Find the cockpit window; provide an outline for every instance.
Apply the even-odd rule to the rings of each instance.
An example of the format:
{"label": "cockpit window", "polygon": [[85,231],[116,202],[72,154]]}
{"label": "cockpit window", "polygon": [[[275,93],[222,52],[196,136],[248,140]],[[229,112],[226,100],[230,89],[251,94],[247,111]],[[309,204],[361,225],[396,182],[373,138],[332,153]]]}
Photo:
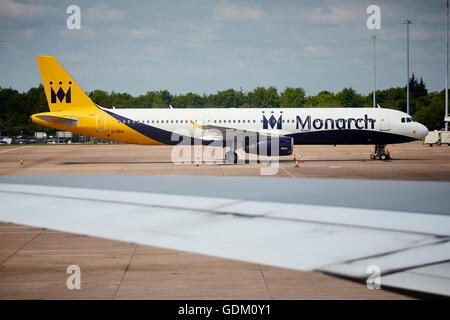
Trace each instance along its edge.
{"label": "cockpit window", "polygon": [[407,122],[408,123],[413,122],[417,122],[411,117],[403,117],[402,119],[401,117],[401,122],[403,123]]}

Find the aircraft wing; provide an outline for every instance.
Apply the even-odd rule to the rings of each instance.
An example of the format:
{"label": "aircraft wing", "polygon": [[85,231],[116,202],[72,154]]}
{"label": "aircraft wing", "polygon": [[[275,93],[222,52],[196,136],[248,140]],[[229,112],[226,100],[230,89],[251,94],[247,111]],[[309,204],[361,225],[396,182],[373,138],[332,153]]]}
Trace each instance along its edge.
{"label": "aircraft wing", "polygon": [[[61,186],[50,186],[31,184],[0,183],[0,221],[3,221],[155,246],[299,270],[314,270],[365,282],[369,277],[373,265],[380,270],[381,285],[441,295],[450,296],[450,217],[448,213],[448,196],[443,200],[435,212],[426,212],[419,206],[413,213],[409,210],[389,209],[389,203],[371,206],[356,204],[348,206],[330,204],[294,203],[283,201],[264,201],[243,197],[239,198],[136,191],[112,190],[107,187],[92,188],[67,186],[71,176],[65,176]],[[436,187],[435,192],[445,196],[449,184]],[[165,190],[161,182],[158,190]],[[274,178],[265,178],[268,184]],[[302,190],[297,188],[296,193],[301,194]]]}
{"label": "aircraft wing", "polygon": [[280,130],[258,130],[248,129],[244,130],[211,124],[200,124],[191,120],[192,125],[194,126],[194,130],[201,129],[205,131],[204,138],[206,140],[223,140],[223,137],[231,139],[235,136],[240,135],[244,135],[255,134],[260,136],[271,137],[279,137],[291,133],[286,131]]}

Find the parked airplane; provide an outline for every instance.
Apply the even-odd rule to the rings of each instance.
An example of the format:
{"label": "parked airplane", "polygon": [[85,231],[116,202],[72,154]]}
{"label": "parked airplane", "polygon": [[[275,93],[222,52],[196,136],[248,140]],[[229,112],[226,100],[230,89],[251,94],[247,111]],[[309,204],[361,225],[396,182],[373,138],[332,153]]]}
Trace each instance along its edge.
{"label": "parked airplane", "polygon": [[423,138],[428,134],[427,128],[405,113],[394,110],[379,108],[253,108],[237,109],[231,108],[181,109],[109,109],[101,107],[94,103],[54,58],[50,56],[38,56],[37,59],[50,111],[32,115],[32,122],[62,130],[113,141],[150,145],[176,145],[180,143],[213,145],[231,148],[225,156],[228,163],[236,163],[238,159],[236,151],[239,147],[248,153],[282,156],[293,154],[293,145],[307,145],[370,144],[375,145],[375,150],[371,155],[372,159],[389,159],[389,154],[385,148],[387,144],[407,142]]}

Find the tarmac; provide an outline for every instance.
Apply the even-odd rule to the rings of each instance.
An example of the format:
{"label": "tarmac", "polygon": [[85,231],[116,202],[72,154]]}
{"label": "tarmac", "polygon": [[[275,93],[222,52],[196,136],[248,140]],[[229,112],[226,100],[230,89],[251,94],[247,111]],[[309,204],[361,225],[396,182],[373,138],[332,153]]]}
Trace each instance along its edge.
{"label": "tarmac", "polygon": [[[395,292],[387,289],[371,290],[364,284],[315,272],[303,272],[183,252],[32,227],[0,222],[0,299],[411,299],[405,292]],[[171,161],[172,147],[165,147],[112,144],[102,145],[46,145],[0,146],[0,175],[39,175],[68,174],[85,175],[94,174],[121,175],[228,176],[254,176],[294,178],[320,178],[441,181],[450,181],[450,146],[431,147],[425,146],[420,142],[388,146],[393,160],[385,161],[369,161],[369,155],[373,151],[371,146],[296,146],[295,151],[298,168],[292,156],[280,159],[278,170],[272,175],[261,175],[261,169],[269,165],[257,163],[230,165],[223,164],[220,154],[205,162],[192,157],[190,162],[183,164],[175,164]],[[81,290],[68,290],[65,284],[69,276],[66,272],[69,265],[78,265],[81,270]]]}
{"label": "tarmac", "polygon": [[0,146],[0,175],[68,174],[124,174],[147,175],[230,176],[255,176],[301,178],[339,178],[354,179],[438,181],[450,181],[450,148],[446,145],[430,147],[418,141],[413,143],[391,145],[387,146],[393,159],[388,161],[370,160],[370,154],[373,150],[373,146],[295,146],[295,158],[297,158],[297,167],[293,156],[281,157],[279,163],[254,163],[231,165],[224,164],[222,154],[217,154],[212,157],[205,157],[209,152],[203,148],[203,156],[191,155],[187,163],[175,163],[171,161],[173,146],[148,146],[117,144],[97,145],[54,145]]}

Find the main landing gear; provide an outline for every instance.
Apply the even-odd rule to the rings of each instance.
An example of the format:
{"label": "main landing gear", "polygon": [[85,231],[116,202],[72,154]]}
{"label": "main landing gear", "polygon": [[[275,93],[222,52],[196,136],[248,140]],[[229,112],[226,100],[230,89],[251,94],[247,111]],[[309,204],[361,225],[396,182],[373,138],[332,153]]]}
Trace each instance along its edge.
{"label": "main landing gear", "polygon": [[236,153],[237,147],[237,137],[233,137],[232,143],[231,144],[230,149],[225,155],[225,159],[227,164],[236,164],[238,161],[238,154]]}
{"label": "main landing gear", "polygon": [[225,157],[227,165],[228,164],[236,164],[238,160],[238,156],[237,153],[231,150],[227,152],[226,151]]}
{"label": "main landing gear", "polygon": [[373,160],[389,160],[390,158],[390,154],[388,150],[387,152],[386,145],[381,145],[377,144],[376,146],[375,144],[375,149],[373,153],[369,157]]}

